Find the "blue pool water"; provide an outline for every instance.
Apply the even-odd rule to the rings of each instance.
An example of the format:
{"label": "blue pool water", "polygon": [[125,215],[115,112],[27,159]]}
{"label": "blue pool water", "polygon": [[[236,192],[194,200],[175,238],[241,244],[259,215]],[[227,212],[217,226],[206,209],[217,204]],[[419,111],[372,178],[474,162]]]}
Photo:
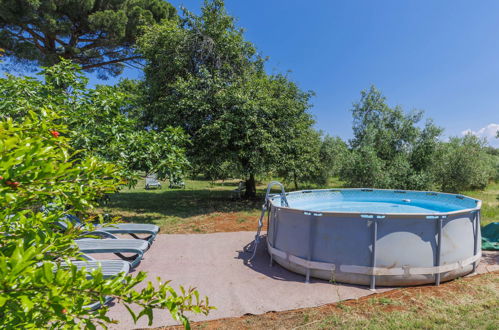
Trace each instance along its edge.
{"label": "blue pool water", "polygon": [[[477,200],[467,197],[441,193],[432,193],[409,191],[369,190],[364,190],[352,189],[350,190],[318,190],[310,192],[291,192],[287,197],[290,208],[319,212],[336,212],[375,213],[384,213],[388,214],[399,213],[407,214],[422,213],[439,213],[450,212],[473,208],[477,206]],[[273,201],[280,200],[280,197],[276,196]]]}
{"label": "blue pool water", "polygon": [[432,203],[425,201],[412,201],[408,202],[400,201],[387,201],[389,200],[377,201],[324,201],[309,203],[305,205],[296,205],[297,208],[323,212],[362,212],[385,213],[423,213],[446,212],[456,211],[462,208],[456,206],[437,203]]}

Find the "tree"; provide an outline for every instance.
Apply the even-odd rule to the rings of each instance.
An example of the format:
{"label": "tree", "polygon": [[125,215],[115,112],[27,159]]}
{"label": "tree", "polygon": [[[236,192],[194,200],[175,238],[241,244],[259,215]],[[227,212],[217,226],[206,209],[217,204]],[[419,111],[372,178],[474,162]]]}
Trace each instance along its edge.
{"label": "tree", "polygon": [[326,185],[329,178],[339,176],[340,172],[349,156],[349,152],[347,144],[341,138],[337,137],[332,137],[328,135],[323,137],[320,147],[319,156],[321,167],[321,173],[319,181],[322,185]]}
{"label": "tree", "polygon": [[320,133],[309,126],[309,123],[304,122],[303,128],[299,130],[297,135],[293,140],[288,140],[282,148],[280,154],[282,158],[277,168],[277,174],[286,180],[294,183],[295,189],[299,189],[299,182],[308,182],[324,184],[322,175],[323,169],[322,165],[324,165],[320,157],[321,143],[321,137]]}
{"label": "tree", "polygon": [[[105,193],[116,191],[117,187],[122,181],[117,166],[92,157],[72,157],[80,151],[70,148],[67,126],[59,123],[59,117],[54,110],[47,107],[36,107],[26,113],[22,121],[16,121],[7,116],[0,121],[0,228],[2,234],[0,243],[0,325],[4,328],[93,328],[116,322],[109,318],[107,305],[94,312],[85,306],[95,302],[104,302],[107,297],[115,298],[127,306],[134,321],[146,315],[152,322],[152,310],[156,308],[168,310],[174,318],[181,321],[185,326],[189,324],[184,312],[208,313],[211,308],[207,299],[199,299],[198,291],[182,289],[179,294],[166,282],[156,284],[148,283],[143,289],[135,290],[136,286],[146,278],[145,272],[139,272],[133,276],[122,273],[113,278],[105,278],[100,268],[88,273],[83,269],[79,270],[71,261],[82,259],[73,241],[94,227],[89,223],[81,228],[75,228],[68,222],[68,230],[64,232],[58,226],[66,208],[71,208],[73,212],[84,212],[87,208],[95,206],[95,200]],[[53,205],[49,210],[42,212],[40,206]]]}
{"label": "tree", "polygon": [[180,176],[188,167],[188,162],[185,156],[186,136],[182,129],[169,127],[160,130],[149,130],[141,125],[133,98],[127,91],[131,82],[126,82],[118,87],[108,86],[98,86],[94,89],[86,89],[87,79],[80,72],[78,67],[66,59],[58,64],[42,70],[44,82],[33,78],[8,76],[0,80],[0,96],[2,100],[0,107],[0,118],[9,117],[21,122],[30,110],[46,107],[58,110],[59,121],[69,127],[68,135],[72,147],[119,165],[125,175],[131,179],[138,172],[157,172],[161,179],[170,175]]}
{"label": "tree", "polygon": [[350,142],[352,153],[342,171],[342,178],[353,186],[367,186],[383,188],[430,189],[434,183],[433,173],[432,169],[437,151],[438,139],[443,130],[434,125],[431,120],[427,121],[423,129],[416,126],[422,118],[423,112],[417,111],[407,114],[399,106],[392,108],[387,105],[385,97],[373,85],[370,90],[361,92],[361,100],[353,106],[352,112],[354,120],[353,129],[354,137]]}
{"label": "tree", "polygon": [[134,44],[142,26],[149,25],[165,20],[176,20],[176,10],[168,3],[162,0],[122,0],[108,1],[86,0],[82,1],[64,0],[17,1],[13,0],[0,0],[0,48],[5,49],[6,54],[12,61],[30,66],[37,65],[50,66],[59,62],[61,58],[70,60],[74,63],[81,65],[82,69],[90,72],[97,71],[101,77],[115,76],[121,73],[125,63],[130,63],[141,58],[135,51]]}
{"label": "tree", "polygon": [[205,0],[205,4],[201,9],[201,15],[197,16],[184,8],[180,23],[173,21],[163,21],[157,25],[145,27],[145,32],[137,41],[140,52],[147,60],[147,64],[144,69],[148,108],[154,116],[164,112],[167,108],[160,99],[166,95],[172,92],[170,85],[180,79],[187,79],[191,76],[202,77],[206,74],[228,81],[242,77],[246,72],[261,71],[263,62],[257,55],[254,45],[244,39],[243,30],[236,27],[234,18],[227,14],[223,0]]}
{"label": "tree", "polygon": [[439,158],[437,164],[437,173],[436,177],[440,185],[444,191],[457,192],[474,189],[483,189],[494,176],[494,164],[487,152],[484,141],[472,134],[468,134],[461,138],[453,137],[447,142],[440,145],[438,150]]}
{"label": "tree", "polygon": [[311,93],[302,91],[284,75],[268,76],[263,69],[263,60],[257,56],[254,46],[245,40],[241,29],[235,26],[234,19],[226,13],[222,0],[206,1],[199,17],[185,11],[181,26],[168,22],[148,28],[138,42],[139,48],[147,61],[145,72],[145,97],[148,125],[158,130],[168,125],[182,127],[189,136],[191,144],[187,155],[196,168],[206,169],[210,173],[217,173],[216,168],[223,163],[226,171],[237,173],[246,180],[246,196],[251,197],[256,195],[256,176],[277,169],[285,156],[287,143],[297,138],[302,130],[311,126],[313,121],[307,111]]}

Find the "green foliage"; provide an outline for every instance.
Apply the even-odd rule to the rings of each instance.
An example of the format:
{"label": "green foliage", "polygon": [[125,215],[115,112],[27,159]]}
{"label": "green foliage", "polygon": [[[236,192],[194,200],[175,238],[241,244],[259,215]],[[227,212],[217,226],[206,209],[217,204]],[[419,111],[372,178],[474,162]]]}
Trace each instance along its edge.
{"label": "green foliage", "polygon": [[491,167],[493,168],[492,173],[492,180],[499,182],[499,148],[495,148],[490,146],[485,146],[484,150],[488,155],[489,162]]}
{"label": "green foliage", "polygon": [[485,142],[472,134],[469,134],[461,138],[454,137],[447,143],[442,143],[439,148],[436,175],[439,184],[444,191],[457,192],[465,190],[478,189],[483,189],[494,176],[494,166],[493,161],[497,162],[497,157],[492,158],[493,156],[488,155],[485,146]]}
{"label": "green foliage", "polygon": [[181,26],[168,22],[147,28],[145,34],[139,40],[139,49],[148,61],[145,71],[146,77],[146,118],[151,126],[161,128],[169,125],[182,127],[189,136],[192,143],[188,155],[195,169],[200,169],[210,178],[219,178],[235,174],[247,180],[246,196],[255,196],[255,176],[279,169],[289,148],[287,144],[298,139],[303,130],[307,130],[313,122],[308,112],[310,93],[302,91],[286,77],[281,75],[269,76],[263,70],[263,62],[256,54],[254,46],[245,40],[241,29],[235,26],[234,19],[227,14],[222,1],[206,1],[200,17],[186,11]]}
{"label": "green foliage", "polygon": [[386,99],[373,85],[370,90],[361,92],[361,101],[353,106],[354,128],[354,138],[351,142],[351,151],[341,171],[341,176],[350,186],[426,190],[433,189],[451,192],[485,188],[488,182],[497,176],[498,158],[493,149],[485,147],[485,142],[470,134],[462,138],[452,138],[448,143],[438,141],[443,129],[436,127],[430,119],[422,128],[418,125],[422,117],[422,111],[405,114],[400,107],[391,108],[386,103]]}
{"label": "green foliage", "polygon": [[121,157],[115,157],[118,163],[135,172],[142,171],[146,173],[156,173],[159,178],[164,178],[168,177],[170,179],[182,177],[189,164],[185,156],[185,150],[183,146],[186,144],[186,137],[182,129],[169,127],[160,132],[152,131],[141,131],[133,132],[127,135],[127,140],[117,146],[120,149],[115,153]]}
{"label": "green foliage", "polygon": [[342,168],[349,157],[349,152],[347,144],[339,137],[333,137],[326,135],[323,139],[321,145],[320,144],[319,156],[321,167],[321,172],[320,176],[318,180],[322,185],[326,185],[329,178],[334,177],[338,177]]}
{"label": "green foliage", "polygon": [[386,103],[386,99],[373,85],[369,91],[362,91],[360,103],[355,104],[352,110],[354,121],[354,138],[351,142],[352,151],[341,171],[341,177],[351,186],[357,187],[361,186],[383,188],[416,189],[421,190],[433,188],[433,167],[438,145],[438,138],[443,130],[434,125],[431,121],[427,121],[423,129],[417,126],[422,117],[422,112],[418,111],[407,114],[399,107],[390,108]]}
{"label": "green foliage", "polygon": [[149,25],[165,20],[177,20],[176,12],[172,5],[162,0],[123,0],[107,1],[85,0],[80,1],[66,0],[32,0],[26,1],[0,0],[0,48],[4,48],[7,56],[15,62],[32,66],[37,65],[49,66],[59,62],[61,58],[66,59],[81,65],[83,69],[91,72],[96,70],[102,78],[121,74],[125,63],[141,58],[134,52],[134,44],[142,26]]}
{"label": "green foliage", "polygon": [[10,117],[22,122],[28,111],[38,111],[42,107],[56,110],[59,115],[57,121],[68,126],[69,130],[64,135],[68,137],[73,148],[81,150],[86,154],[91,154],[119,165],[125,171],[128,178],[132,178],[135,172],[157,172],[162,178],[170,174],[181,175],[189,165],[185,156],[186,137],[181,129],[166,127],[162,130],[156,131],[140,127],[136,104],[128,91],[133,83],[129,82],[118,86],[98,86],[94,89],[86,89],[87,79],[82,75],[77,66],[65,60],[60,63],[45,69],[42,73],[46,81],[42,82],[33,78],[8,76],[0,81],[0,96],[3,100],[0,106],[0,117]]}
{"label": "green foliage", "polygon": [[153,26],[145,27],[145,34],[138,39],[138,46],[140,51],[148,61],[148,65],[144,69],[150,100],[160,109],[164,108],[160,100],[170,89],[169,85],[180,78],[188,79],[190,75],[202,76],[206,73],[212,76],[216,75],[223,79],[240,78],[247,71],[253,71],[255,64],[259,63],[258,69],[261,69],[261,61],[256,55],[256,48],[249,42],[244,40],[242,29],[236,27],[234,18],[228,15],[223,0],[206,1],[201,10],[201,14],[197,16],[183,8],[184,14],[179,24],[174,21],[163,21],[159,24]]}
{"label": "green foliage", "polygon": [[304,122],[303,128],[297,130],[297,134],[295,138],[286,142],[281,148],[280,156],[282,157],[281,162],[278,166],[278,175],[282,177],[287,181],[293,181],[295,189],[299,189],[299,182],[312,182],[322,184],[327,183],[327,179],[322,181],[323,175],[323,163],[320,158],[321,144],[322,143],[320,133],[308,126],[308,123]]}
{"label": "green foliage", "polygon": [[[207,313],[211,309],[207,299],[201,300],[197,291],[181,289],[177,294],[167,283],[149,284],[143,289],[135,290],[136,286],[145,279],[146,273],[140,272],[134,277],[124,274],[111,278],[105,278],[100,269],[92,271],[90,275],[84,270],[78,270],[70,261],[80,258],[73,241],[85,231],[92,229],[90,224],[80,228],[69,227],[68,231],[62,232],[56,224],[63,214],[56,210],[66,206],[78,212],[94,206],[94,201],[105,193],[116,191],[117,185],[122,182],[117,167],[93,157],[74,157],[78,152],[70,148],[69,132],[56,113],[46,106],[35,111],[29,111],[20,122],[6,116],[0,123],[0,197],[0,231],[2,235],[0,243],[0,322],[3,328],[44,328],[48,326],[55,328],[93,328],[97,325],[105,326],[113,321],[107,316],[108,306],[93,312],[85,306],[95,302],[104,302],[107,297],[114,297],[129,307],[134,320],[146,316],[151,321],[153,308],[167,309],[176,319],[189,326],[184,312]],[[59,206],[46,213],[38,211],[49,202]],[[130,305],[135,305],[133,312]]]}

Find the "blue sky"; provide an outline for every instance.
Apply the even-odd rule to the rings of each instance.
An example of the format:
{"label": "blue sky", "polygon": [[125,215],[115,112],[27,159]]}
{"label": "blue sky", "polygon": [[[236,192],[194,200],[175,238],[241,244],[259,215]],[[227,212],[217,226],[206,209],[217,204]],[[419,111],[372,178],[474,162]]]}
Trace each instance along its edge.
{"label": "blue sky", "polygon": [[[316,127],[330,134],[351,138],[351,104],[359,99],[359,92],[373,84],[382,90],[391,105],[402,105],[406,110],[421,109],[439,125],[445,128],[446,136],[459,135],[467,129],[483,136],[499,129],[499,1],[425,1],[421,0],[387,1],[356,0],[342,1],[320,0],[309,1],[289,0],[227,0],[226,5],[230,14],[238,18],[238,24],[246,29],[246,38],[256,44],[261,54],[270,57],[267,67],[269,72],[284,72],[291,70],[290,76],[301,88],[316,91],[311,111],[317,122]],[[176,6],[182,5],[196,12],[203,1],[197,0],[170,1]],[[491,138],[490,142],[499,147],[499,140]]]}
{"label": "blue sky", "polygon": [[[363,0],[336,1],[328,0],[271,0],[263,1],[225,0],[230,14],[238,18],[238,25],[245,28],[247,39],[255,44],[262,55],[271,57],[266,67],[270,73],[291,71],[290,76],[302,89],[316,91],[311,111],[317,122],[316,127],[330,134],[346,138],[351,138],[351,104],[359,99],[359,92],[374,83],[385,94],[390,105],[402,105],[406,110],[421,109],[440,126],[444,128],[446,136],[461,135],[466,129],[482,136],[490,135],[499,128],[499,1],[474,1],[454,0],[450,1],[410,0],[399,1]],[[203,0],[169,1],[177,7],[183,5],[196,13]],[[124,76],[137,77],[137,72],[127,71]],[[499,139],[489,139],[492,144],[499,147]]]}

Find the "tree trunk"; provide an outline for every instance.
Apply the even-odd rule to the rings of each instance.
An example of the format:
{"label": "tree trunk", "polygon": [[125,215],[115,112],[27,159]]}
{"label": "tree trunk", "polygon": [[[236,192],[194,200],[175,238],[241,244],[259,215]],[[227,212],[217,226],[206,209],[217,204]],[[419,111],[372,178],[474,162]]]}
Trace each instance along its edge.
{"label": "tree trunk", "polygon": [[245,192],[245,198],[252,198],[256,197],[256,183],[255,178],[253,173],[251,173],[249,177],[245,182],[246,187]]}
{"label": "tree trunk", "polygon": [[296,172],[293,173],[294,177],[294,180],[295,190],[299,190],[297,177]]}

